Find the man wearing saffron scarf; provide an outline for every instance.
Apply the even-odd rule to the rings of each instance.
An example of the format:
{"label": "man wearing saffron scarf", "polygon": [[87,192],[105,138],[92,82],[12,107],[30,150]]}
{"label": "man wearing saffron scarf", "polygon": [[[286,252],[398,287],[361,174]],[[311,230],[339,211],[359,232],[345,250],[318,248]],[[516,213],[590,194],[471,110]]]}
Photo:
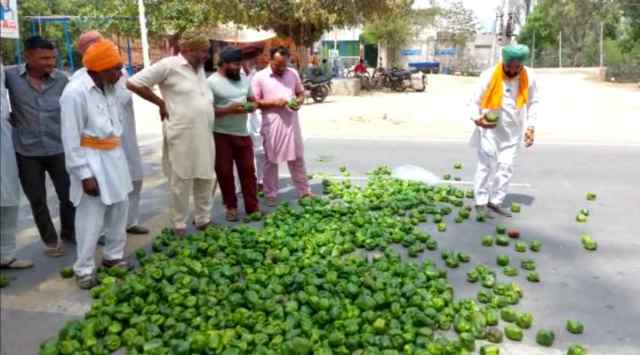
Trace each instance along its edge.
{"label": "man wearing saffron scarf", "polygon": [[128,195],[133,190],[125,154],[121,142],[123,131],[123,116],[120,109],[116,84],[121,79],[122,62],[118,49],[110,40],[100,40],[89,47],[82,58],[86,71],[69,83],[60,100],[62,116],[61,130],[67,168],[71,179],[70,198],[76,208],[77,259],[73,267],[79,288],[88,289],[96,285],[95,266],[95,252],[100,234],[104,230],[107,243],[103,249],[103,266],[108,268],[117,267],[127,268],[128,264],[123,259],[126,242],[126,229],[128,206]]}
{"label": "man wearing saffron scarf", "polygon": [[507,218],[512,216],[502,205],[508,191],[509,184],[513,175],[513,164],[518,152],[519,147],[524,141],[525,147],[531,147],[534,142],[535,126],[539,102],[536,84],[530,68],[524,67],[523,62],[529,57],[529,49],[523,45],[514,45],[503,48],[503,61],[480,76],[480,84],[472,99],[470,116],[476,127],[470,143],[478,152],[478,163],[474,183],[477,214],[493,219],[492,211]]}

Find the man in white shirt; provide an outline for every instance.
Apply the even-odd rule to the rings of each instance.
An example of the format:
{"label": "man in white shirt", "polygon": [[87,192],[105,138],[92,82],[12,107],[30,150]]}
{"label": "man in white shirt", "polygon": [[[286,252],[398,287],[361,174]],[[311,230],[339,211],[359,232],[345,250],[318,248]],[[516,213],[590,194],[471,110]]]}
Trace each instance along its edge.
{"label": "man in white shirt", "polygon": [[12,139],[12,128],[9,122],[10,112],[10,105],[8,93],[5,87],[4,72],[2,63],[0,60],[0,180],[0,268],[5,269],[22,269],[32,267],[33,263],[29,260],[19,260],[15,258],[16,250],[16,238],[18,214],[20,202],[20,184],[17,167],[15,151]]}
{"label": "man in white shirt", "polygon": [[[127,87],[133,92],[158,106],[163,124],[163,170],[169,181],[170,197],[170,218],[177,236],[181,237],[186,236],[190,196],[194,195],[194,211],[196,227],[200,230],[206,229],[211,223],[211,200],[216,182],[214,172],[214,162],[215,158],[213,140],[211,133],[214,121],[213,98],[207,84],[204,68],[204,63],[209,56],[209,40],[205,37],[193,34],[184,34],[180,42],[180,54],[163,59],[138,73],[128,80]],[[157,96],[152,89],[155,85],[159,86],[162,97]]]}
{"label": "man in white shirt", "polygon": [[[264,167],[266,159],[261,133],[262,117],[261,111],[259,109],[249,114],[247,125],[249,134],[252,139],[255,163],[255,167],[257,182],[257,188],[258,192],[263,192],[263,187]],[[244,59],[242,65],[243,69],[243,73],[248,79],[251,82],[256,73],[264,68],[264,66],[258,68],[258,58],[261,52],[261,49],[253,49],[242,54]]]}
{"label": "man in white shirt", "polygon": [[[127,222],[127,233],[139,235],[150,233],[148,229],[140,225],[139,214],[139,208],[144,175],[141,156],[138,144],[135,117],[133,106],[132,94],[126,87],[127,77],[123,69],[123,75],[116,85],[118,100],[123,118],[124,125],[122,139],[122,144],[127,160],[129,170],[132,180],[133,189],[129,196],[129,204]],[[76,47],[79,54],[83,56],[89,46],[98,41],[102,40],[103,36],[98,31],[88,31],[81,35],[76,42]],[[86,68],[81,68],[74,73],[71,80],[81,76],[86,72]]]}
{"label": "man in white shirt", "polygon": [[108,268],[115,267],[129,268],[127,262],[123,260],[126,243],[126,220],[128,208],[128,196],[132,189],[131,180],[124,151],[121,145],[123,125],[115,86],[122,74],[122,62],[118,49],[111,41],[101,40],[90,46],[84,55],[83,62],[87,71],[67,86],[60,100],[62,111],[62,138],[65,152],[66,164],[71,179],[70,198],[76,209],[77,259],[73,267],[79,288],[88,289],[96,286],[95,265],[95,251],[101,230],[105,230],[106,244],[103,250],[103,266]]}
{"label": "man in white shirt", "polygon": [[477,127],[471,140],[471,144],[478,152],[478,163],[474,183],[477,214],[492,218],[491,211],[506,217],[512,216],[502,204],[507,194],[510,181],[513,175],[513,165],[520,145],[524,142],[527,148],[534,144],[535,123],[537,118],[539,100],[536,83],[531,70],[522,64],[528,57],[529,51],[525,45],[515,45],[503,48],[503,62],[483,73],[480,78],[480,83],[472,99],[470,117]]}

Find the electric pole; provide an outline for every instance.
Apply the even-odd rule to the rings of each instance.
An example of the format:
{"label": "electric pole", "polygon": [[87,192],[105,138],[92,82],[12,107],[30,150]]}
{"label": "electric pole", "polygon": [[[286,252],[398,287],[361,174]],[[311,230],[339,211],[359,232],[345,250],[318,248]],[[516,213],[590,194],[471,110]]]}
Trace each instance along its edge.
{"label": "electric pole", "polygon": [[138,0],[139,19],[141,35],[141,40],[143,56],[143,61],[144,67],[150,66],[150,58],[149,51],[148,34],[146,24],[146,19],[144,1],[142,0]]}

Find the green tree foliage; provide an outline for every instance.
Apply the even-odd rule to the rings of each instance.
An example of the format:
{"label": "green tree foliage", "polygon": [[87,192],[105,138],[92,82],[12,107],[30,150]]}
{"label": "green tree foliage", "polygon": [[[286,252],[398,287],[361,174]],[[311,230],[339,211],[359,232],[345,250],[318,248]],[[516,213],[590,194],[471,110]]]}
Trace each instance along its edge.
{"label": "green tree foliage", "polygon": [[[619,36],[619,29],[622,22],[623,14],[619,1],[611,0],[567,0],[563,1],[541,0],[528,18],[526,23],[519,35],[518,41],[532,46],[534,34],[535,36],[536,58],[540,58],[542,62],[550,56],[556,55],[553,61],[557,64],[557,54],[559,43],[559,34],[562,33],[563,56],[563,63],[567,66],[576,66],[597,65],[599,56],[600,23],[604,24],[604,38],[616,40]],[[551,65],[553,63],[543,63]]]}
{"label": "green tree foliage", "polygon": [[393,65],[397,62],[400,49],[421,33],[423,29],[434,24],[441,12],[440,8],[435,7],[423,9],[417,9],[413,7],[414,1],[407,1],[403,3],[400,3],[390,11],[374,16],[365,23],[362,40],[368,43],[379,43],[383,45],[387,48],[389,57],[388,59]]}

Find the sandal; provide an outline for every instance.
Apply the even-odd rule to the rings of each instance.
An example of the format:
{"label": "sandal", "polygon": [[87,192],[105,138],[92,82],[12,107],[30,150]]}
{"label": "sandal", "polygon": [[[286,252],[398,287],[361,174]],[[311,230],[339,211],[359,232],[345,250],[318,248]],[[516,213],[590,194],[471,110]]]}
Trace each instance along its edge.
{"label": "sandal", "polygon": [[304,194],[300,197],[300,200],[308,198],[313,198],[317,196],[311,192],[308,192]]}
{"label": "sandal", "polygon": [[76,282],[79,288],[87,290],[97,286],[98,282],[96,276],[93,272],[92,274],[89,274],[81,276],[76,275]]}
{"label": "sandal", "polygon": [[108,269],[114,268],[131,269],[132,267],[126,260],[122,259],[110,260],[106,260],[106,259],[102,261],[102,266]]}
{"label": "sandal", "polygon": [[175,235],[179,238],[185,238],[187,235],[187,229],[185,228],[175,228],[173,231]]}
{"label": "sandal", "polygon": [[14,258],[12,260],[7,263],[1,264],[0,265],[0,269],[12,269],[14,270],[25,269],[33,267],[33,262],[29,260],[21,260]]}
{"label": "sandal", "polygon": [[199,231],[204,231],[211,227],[215,226],[215,225],[212,221],[199,225],[197,225],[196,228]]}
{"label": "sandal", "polygon": [[53,247],[45,246],[44,254],[50,257],[60,257],[64,256],[64,250],[63,245],[59,244],[55,247]]}
{"label": "sandal", "polygon": [[266,201],[267,205],[267,206],[272,207],[276,207],[278,203],[276,198],[274,197],[267,197]]}
{"label": "sandal", "polygon": [[226,211],[226,213],[225,217],[227,221],[232,222],[237,222],[238,220],[238,213],[236,209],[230,209]]}

